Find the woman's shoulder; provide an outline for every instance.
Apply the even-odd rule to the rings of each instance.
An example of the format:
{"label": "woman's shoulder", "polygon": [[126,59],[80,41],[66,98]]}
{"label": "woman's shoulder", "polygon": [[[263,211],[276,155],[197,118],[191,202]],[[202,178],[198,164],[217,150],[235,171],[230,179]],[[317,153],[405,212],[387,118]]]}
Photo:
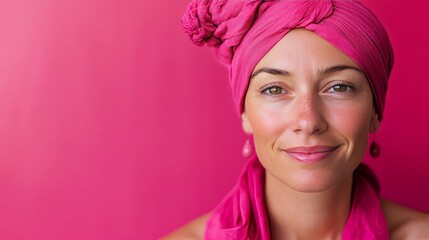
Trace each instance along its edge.
{"label": "woman's shoulder", "polygon": [[210,213],[201,216],[195,219],[176,230],[168,235],[160,239],[163,240],[202,240],[204,236],[205,226],[205,224],[207,220],[210,215]]}
{"label": "woman's shoulder", "polygon": [[382,200],[381,203],[389,228],[391,239],[429,239],[429,215],[400,205],[387,200]]}

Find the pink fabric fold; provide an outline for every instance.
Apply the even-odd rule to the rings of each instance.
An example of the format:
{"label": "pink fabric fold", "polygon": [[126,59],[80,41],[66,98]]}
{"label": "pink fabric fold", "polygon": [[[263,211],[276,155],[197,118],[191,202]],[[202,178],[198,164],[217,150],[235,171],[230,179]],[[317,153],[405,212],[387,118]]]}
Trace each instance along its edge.
{"label": "pink fabric fold", "polygon": [[[270,240],[270,228],[268,222],[268,217],[264,200],[265,171],[255,154],[246,164],[235,187],[214,210],[211,215],[206,224],[205,239],[210,240],[230,239],[241,240],[247,239],[254,240]],[[351,205],[351,210],[342,235],[343,240],[361,239],[370,240],[388,240],[389,236],[388,227],[382,210],[378,193],[379,186],[373,173],[366,165],[361,164],[355,171],[354,176],[353,199]]]}

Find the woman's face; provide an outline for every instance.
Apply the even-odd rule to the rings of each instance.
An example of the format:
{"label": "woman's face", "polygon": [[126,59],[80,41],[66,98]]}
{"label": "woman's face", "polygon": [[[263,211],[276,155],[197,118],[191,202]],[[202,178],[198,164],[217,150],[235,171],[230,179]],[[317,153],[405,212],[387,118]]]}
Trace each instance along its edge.
{"label": "woman's face", "polygon": [[242,115],[243,127],[246,133],[253,134],[257,154],[269,177],[273,177],[295,190],[303,192],[320,192],[335,186],[350,176],[361,161],[366,150],[369,132],[377,131],[379,124],[373,105],[371,89],[365,75],[351,59],[329,43],[312,32],[302,29],[295,29],[289,33],[268,52],[255,67],[245,98],[245,110]]}

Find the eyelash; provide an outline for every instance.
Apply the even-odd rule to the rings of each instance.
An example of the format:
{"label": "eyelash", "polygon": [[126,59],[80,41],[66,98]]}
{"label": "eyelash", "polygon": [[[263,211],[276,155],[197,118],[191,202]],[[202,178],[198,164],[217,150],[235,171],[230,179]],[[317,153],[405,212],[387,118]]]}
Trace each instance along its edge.
{"label": "eyelash", "polygon": [[[272,96],[276,96],[278,95],[287,93],[287,91],[283,89],[283,88],[276,84],[269,84],[268,86],[264,86],[260,91],[263,95],[264,94]],[[281,91],[281,93],[275,94],[269,92],[270,89],[274,89],[275,88],[280,89]]]}
{"label": "eyelash", "polygon": [[[327,92],[328,92],[332,89],[333,92],[341,94],[346,94],[347,92],[354,91],[357,89],[352,85],[348,83],[336,83],[334,84],[329,88]],[[335,91],[334,88],[338,86],[340,87],[344,87],[348,88],[344,91]]]}
{"label": "eyelash", "polygon": [[[336,83],[329,87],[329,88],[327,92],[330,92],[332,89],[332,92],[340,94],[346,94],[346,93],[351,91],[355,91],[356,89],[352,84],[346,83]],[[264,86],[260,91],[263,95],[264,94],[272,96],[276,96],[287,93],[287,91],[283,89],[283,88],[276,84],[269,84],[268,86]],[[275,88],[280,89],[281,91],[281,93],[274,94],[269,92],[270,89],[274,89]],[[335,91],[334,88],[339,86],[340,87],[345,87],[348,88],[344,91]]]}

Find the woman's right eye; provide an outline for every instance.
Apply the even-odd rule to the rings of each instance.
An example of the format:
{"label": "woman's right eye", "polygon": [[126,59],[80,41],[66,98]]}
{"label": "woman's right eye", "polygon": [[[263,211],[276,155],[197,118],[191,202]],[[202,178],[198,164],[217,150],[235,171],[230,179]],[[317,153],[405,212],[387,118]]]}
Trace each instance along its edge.
{"label": "woman's right eye", "polygon": [[272,86],[268,87],[262,90],[262,93],[270,95],[278,95],[286,93],[286,91],[282,88],[278,86]]}

